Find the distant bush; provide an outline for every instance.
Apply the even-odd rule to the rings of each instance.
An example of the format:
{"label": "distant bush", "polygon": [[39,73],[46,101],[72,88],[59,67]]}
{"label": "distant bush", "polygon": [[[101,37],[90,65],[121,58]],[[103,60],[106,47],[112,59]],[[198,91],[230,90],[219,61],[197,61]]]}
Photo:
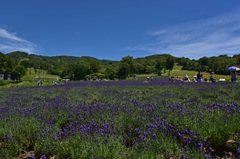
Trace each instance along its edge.
{"label": "distant bush", "polygon": [[10,80],[0,80],[0,86],[2,86],[12,83],[12,81]]}
{"label": "distant bush", "polygon": [[9,80],[0,80],[0,86],[5,86],[9,84],[16,84],[20,82],[21,81]]}

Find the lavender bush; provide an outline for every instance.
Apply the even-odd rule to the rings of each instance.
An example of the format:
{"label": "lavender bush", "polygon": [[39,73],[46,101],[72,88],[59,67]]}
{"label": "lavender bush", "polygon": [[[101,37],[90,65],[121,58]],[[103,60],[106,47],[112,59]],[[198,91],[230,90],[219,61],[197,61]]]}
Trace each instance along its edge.
{"label": "lavender bush", "polygon": [[147,83],[140,81],[88,82],[77,82],[64,85],[60,85],[44,87],[33,87],[2,89],[0,91],[0,158],[48,158],[52,157],[61,159],[66,158],[76,159],[81,158],[215,158],[219,157],[232,158],[240,158],[240,108],[239,103],[240,85],[237,83],[183,83],[179,82],[173,83],[163,79],[158,79]]}

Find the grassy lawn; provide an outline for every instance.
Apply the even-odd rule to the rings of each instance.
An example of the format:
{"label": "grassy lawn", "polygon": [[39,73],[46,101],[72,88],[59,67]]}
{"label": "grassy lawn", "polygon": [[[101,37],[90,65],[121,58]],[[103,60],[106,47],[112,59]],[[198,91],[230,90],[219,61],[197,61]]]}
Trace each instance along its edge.
{"label": "grassy lawn", "polygon": [[[182,78],[187,74],[190,78],[192,81],[193,76],[197,75],[198,72],[196,71],[192,71],[184,70],[180,69],[183,67],[179,66],[174,66],[173,70],[170,73],[171,76]],[[214,76],[218,82],[220,78],[221,79],[226,79],[226,81],[230,81],[230,74],[228,75],[223,75],[215,74]],[[148,76],[151,77],[151,76],[157,78],[155,77],[160,77],[156,74],[145,74],[143,75],[138,75],[139,78],[147,78]],[[202,72],[203,76],[203,78],[205,78],[209,79],[210,75],[210,74],[206,72]],[[168,76],[168,70],[166,70],[166,73],[163,73],[162,76]]]}
{"label": "grassy lawn", "polygon": [[55,75],[50,75],[45,71],[40,71],[40,70],[35,73],[34,69],[32,68],[33,69],[28,68],[27,73],[26,75],[21,78],[21,81],[23,82],[7,82],[10,84],[1,85],[0,83],[0,87],[4,88],[15,87],[32,86],[36,86],[37,84],[37,82],[40,78],[43,82],[43,85],[46,86],[52,85],[54,83],[52,82],[60,79],[60,77]]}
{"label": "grassy lawn", "polygon": [[24,81],[30,81],[34,80],[37,81],[39,76],[39,79],[45,80],[49,80],[52,81],[60,79],[60,77],[55,75],[51,75],[47,74],[47,72],[46,71],[42,71],[38,70],[36,73],[33,68],[28,68],[27,73],[25,76],[23,76],[21,80]]}

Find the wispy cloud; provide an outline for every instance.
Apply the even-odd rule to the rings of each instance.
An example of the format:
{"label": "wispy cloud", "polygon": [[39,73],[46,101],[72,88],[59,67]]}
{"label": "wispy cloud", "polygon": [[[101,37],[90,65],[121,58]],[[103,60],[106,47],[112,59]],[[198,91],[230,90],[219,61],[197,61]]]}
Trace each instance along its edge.
{"label": "wispy cloud", "polygon": [[168,53],[178,57],[182,56],[192,58],[198,58],[204,56],[214,56],[224,54],[232,55],[240,52],[240,10],[235,10],[235,11],[210,18],[196,21],[193,21],[175,26],[171,26],[167,28],[162,28],[155,31],[150,31],[146,33],[150,40],[145,44],[141,44],[137,46],[132,46],[125,48],[128,50],[139,50],[146,51],[150,54],[157,53]]}
{"label": "wispy cloud", "polygon": [[0,28],[0,52],[9,53],[7,52],[18,51],[23,51],[29,53],[35,54],[36,53],[38,48],[37,45],[31,42],[17,36],[13,33],[8,32],[6,29]]}

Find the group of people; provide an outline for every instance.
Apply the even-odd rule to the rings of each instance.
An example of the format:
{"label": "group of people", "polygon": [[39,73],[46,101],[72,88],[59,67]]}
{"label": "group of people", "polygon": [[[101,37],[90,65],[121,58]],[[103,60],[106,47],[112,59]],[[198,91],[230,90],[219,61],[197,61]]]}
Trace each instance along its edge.
{"label": "group of people", "polygon": [[[201,72],[199,70],[197,74],[198,75],[193,76],[192,81],[195,82],[207,82],[208,80],[207,78],[203,78],[203,76]],[[173,77],[172,75],[169,79],[169,81],[174,82],[176,80],[177,80],[185,82],[189,82],[191,81],[188,75],[186,74],[182,79],[178,77],[175,79],[174,75]],[[237,82],[237,72],[235,71],[231,71],[231,82]],[[215,81],[216,83],[216,78],[214,76],[214,72],[211,72],[209,77],[209,81],[214,83]]]}
{"label": "group of people", "polygon": [[[71,80],[69,79],[61,79],[63,80],[58,80],[52,81],[52,85],[66,84],[69,84],[67,83]],[[41,79],[37,81],[37,85],[38,87],[43,86],[43,82]],[[47,86],[48,84],[47,83],[49,82],[45,83]]]}
{"label": "group of people", "polygon": [[148,82],[153,80],[153,77],[147,77]]}
{"label": "group of people", "polygon": [[[207,82],[207,80],[205,77],[203,80],[203,76],[199,70],[198,73],[198,74],[194,76],[193,77],[192,81],[195,82]],[[177,77],[177,79],[173,78],[175,77],[173,76],[170,78],[171,82],[175,82],[173,81],[178,80],[185,82],[191,82],[191,81],[188,75],[186,74],[183,78],[182,80],[181,78]],[[213,71],[210,75],[209,81],[210,80],[212,82],[216,82],[215,77],[214,79],[214,74]]]}

